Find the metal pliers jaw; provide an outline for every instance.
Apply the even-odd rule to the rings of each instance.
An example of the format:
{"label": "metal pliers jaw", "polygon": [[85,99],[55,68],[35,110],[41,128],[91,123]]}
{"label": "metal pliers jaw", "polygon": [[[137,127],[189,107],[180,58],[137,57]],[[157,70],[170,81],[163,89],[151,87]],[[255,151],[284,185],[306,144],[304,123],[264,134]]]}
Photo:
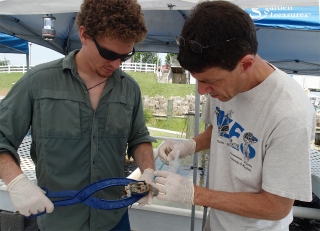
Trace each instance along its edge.
{"label": "metal pliers jaw", "polygon": [[[109,178],[93,183],[79,191],[74,190],[70,190],[55,192],[50,192],[47,188],[41,187],[45,192],[45,195],[49,198],[68,198],[60,200],[53,201],[54,206],[67,206],[76,204],[81,203],[86,205],[92,208],[106,210],[110,210],[117,209],[129,206],[138,201],[142,198],[148,194],[148,192],[138,193],[132,193],[130,197],[125,198],[116,200],[108,200],[92,197],[91,195],[98,191],[109,187],[118,186],[125,186],[129,184],[129,183],[140,182],[132,179],[124,178]],[[26,217],[31,218],[42,215],[46,213],[46,211]]]}

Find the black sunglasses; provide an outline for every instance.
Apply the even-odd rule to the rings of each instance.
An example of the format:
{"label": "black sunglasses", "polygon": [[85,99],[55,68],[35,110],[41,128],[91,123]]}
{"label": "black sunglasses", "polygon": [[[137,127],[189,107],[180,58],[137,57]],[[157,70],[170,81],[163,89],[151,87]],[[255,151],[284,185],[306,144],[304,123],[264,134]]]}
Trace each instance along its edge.
{"label": "black sunglasses", "polygon": [[[212,45],[207,46],[203,46],[199,43],[193,40],[189,40],[188,43],[189,41],[190,48],[196,53],[202,53],[202,49],[204,49],[217,45],[222,43],[216,43]],[[180,35],[176,36],[175,37],[175,38],[177,45],[181,47],[185,47],[186,45],[186,41],[182,36]],[[245,40],[248,44],[247,40],[242,37],[233,37],[235,38],[228,39],[223,42],[228,42],[241,38]]]}
{"label": "black sunglasses", "polygon": [[135,49],[133,47],[133,51],[127,54],[120,55],[120,54],[114,52],[101,47],[94,38],[93,40],[100,55],[105,59],[113,61],[119,59],[123,62],[131,58],[135,53]]}

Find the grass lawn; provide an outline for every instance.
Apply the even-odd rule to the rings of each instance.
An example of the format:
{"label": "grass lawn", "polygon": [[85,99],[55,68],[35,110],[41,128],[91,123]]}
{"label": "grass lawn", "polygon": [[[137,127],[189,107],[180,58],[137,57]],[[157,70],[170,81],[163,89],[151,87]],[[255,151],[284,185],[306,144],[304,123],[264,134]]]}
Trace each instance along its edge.
{"label": "grass lawn", "polygon": [[5,96],[12,87],[13,85],[13,83],[17,82],[23,75],[23,73],[9,73],[11,74],[5,73],[0,73],[0,96]]}
{"label": "grass lawn", "polygon": [[157,95],[164,96],[164,98],[169,99],[170,96],[179,96],[184,97],[187,95],[191,95],[191,94],[195,95],[195,92],[196,88],[194,84],[173,84],[159,83],[157,82],[157,78],[155,73],[133,72],[126,72],[129,74],[137,81],[140,86],[141,90],[143,96],[147,95],[151,97]]}

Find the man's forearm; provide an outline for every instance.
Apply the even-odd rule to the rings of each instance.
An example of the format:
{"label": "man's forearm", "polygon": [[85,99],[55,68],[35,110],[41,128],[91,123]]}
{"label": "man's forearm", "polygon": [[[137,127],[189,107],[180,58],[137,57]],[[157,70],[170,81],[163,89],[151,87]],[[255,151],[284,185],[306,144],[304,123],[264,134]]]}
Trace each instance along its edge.
{"label": "man's forearm", "polygon": [[264,191],[260,193],[242,192],[238,192],[232,193],[212,190],[195,185],[194,204],[199,205],[206,206],[212,208],[246,217],[258,219],[271,220],[278,220],[282,219],[288,215],[293,205],[294,200],[287,198],[281,197]]}
{"label": "man's forearm", "polygon": [[150,143],[141,143],[136,149],[134,154],[134,158],[141,172],[143,173],[144,170],[148,168],[153,169],[155,168],[154,161],[153,151],[152,144]]}
{"label": "man's forearm", "polygon": [[13,158],[10,153],[1,153],[0,156],[0,177],[6,185],[10,183],[14,178],[24,172],[22,172],[22,171]]}

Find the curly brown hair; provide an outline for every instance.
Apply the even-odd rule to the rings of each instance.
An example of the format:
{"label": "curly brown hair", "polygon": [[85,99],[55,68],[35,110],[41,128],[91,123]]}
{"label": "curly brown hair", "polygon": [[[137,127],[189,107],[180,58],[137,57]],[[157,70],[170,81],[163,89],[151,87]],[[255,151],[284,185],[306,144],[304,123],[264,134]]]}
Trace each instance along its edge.
{"label": "curly brown hair", "polygon": [[90,38],[100,38],[104,36],[119,40],[126,43],[130,42],[139,43],[146,37],[147,29],[142,12],[141,7],[137,2],[137,0],[84,0],[81,6],[80,12],[77,15],[77,27],[83,26],[85,30],[84,34]]}

